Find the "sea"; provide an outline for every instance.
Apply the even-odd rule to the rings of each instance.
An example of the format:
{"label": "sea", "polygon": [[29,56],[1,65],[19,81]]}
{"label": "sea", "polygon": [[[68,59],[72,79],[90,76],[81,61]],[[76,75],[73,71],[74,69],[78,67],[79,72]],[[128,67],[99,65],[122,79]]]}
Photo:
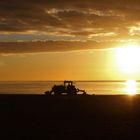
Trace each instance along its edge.
{"label": "sea", "polygon": [[[92,95],[92,94],[99,95],[112,95],[131,94],[139,94],[140,92],[140,82],[137,82],[133,80],[128,80],[130,81],[74,81],[74,85],[78,88],[86,91],[87,94]],[[63,81],[6,81],[4,82],[0,82],[0,94],[44,94],[45,91],[50,91],[53,86],[54,85],[58,85],[63,84]]]}

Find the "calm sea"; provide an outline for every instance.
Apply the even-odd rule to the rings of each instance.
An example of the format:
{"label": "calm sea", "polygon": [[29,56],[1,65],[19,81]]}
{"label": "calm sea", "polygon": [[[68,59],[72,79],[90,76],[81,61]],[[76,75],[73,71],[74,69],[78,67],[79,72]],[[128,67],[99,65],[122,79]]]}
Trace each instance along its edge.
{"label": "calm sea", "polygon": [[[74,82],[77,88],[87,90],[85,91],[89,94],[106,95],[126,94],[129,92],[140,93],[140,82],[135,82],[137,83],[131,85],[131,83],[129,84],[126,82],[80,82],[76,81],[78,82]],[[44,81],[35,81],[33,82],[0,82],[0,94],[44,94],[44,91],[51,90],[52,86],[55,84],[61,84],[64,82]]]}

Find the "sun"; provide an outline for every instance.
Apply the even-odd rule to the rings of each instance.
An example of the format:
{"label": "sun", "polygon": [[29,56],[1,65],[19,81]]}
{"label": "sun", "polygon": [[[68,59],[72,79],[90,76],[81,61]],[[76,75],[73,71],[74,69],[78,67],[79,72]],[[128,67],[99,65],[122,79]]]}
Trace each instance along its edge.
{"label": "sun", "polygon": [[117,48],[116,52],[117,62],[120,70],[124,72],[125,73],[134,73],[138,71],[140,67],[140,46],[139,48],[138,44],[134,43],[133,44],[131,43],[132,44],[128,43],[130,44],[125,44],[124,46]]}

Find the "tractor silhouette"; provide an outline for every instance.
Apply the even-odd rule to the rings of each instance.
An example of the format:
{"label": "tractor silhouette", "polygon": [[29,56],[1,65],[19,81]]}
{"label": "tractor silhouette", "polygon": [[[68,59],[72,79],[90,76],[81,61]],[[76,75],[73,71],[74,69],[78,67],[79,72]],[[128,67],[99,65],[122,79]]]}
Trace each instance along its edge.
{"label": "tractor silhouette", "polygon": [[45,94],[48,95],[64,95],[62,94],[71,95],[78,95],[76,94],[80,93],[85,95],[86,94],[85,90],[81,90],[77,88],[73,85],[73,81],[64,81],[64,84],[62,85],[54,85],[51,90],[52,91],[46,91]]}

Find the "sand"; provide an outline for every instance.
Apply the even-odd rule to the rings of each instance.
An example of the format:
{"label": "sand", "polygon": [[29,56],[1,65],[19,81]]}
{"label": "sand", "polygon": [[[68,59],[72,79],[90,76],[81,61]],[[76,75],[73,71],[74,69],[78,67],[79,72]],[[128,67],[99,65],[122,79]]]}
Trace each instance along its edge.
{"label": "sand", "polygon": [[45,137],[48,139],[75,139],[134,139],[134,137],[139,136],[140,126],[140,96],[114,95],[116,96],[84,96],[80,95],[76,96],[56,96],[34,95],[0,95],[0,119],[1,135],[7,136],[21,136]]}

